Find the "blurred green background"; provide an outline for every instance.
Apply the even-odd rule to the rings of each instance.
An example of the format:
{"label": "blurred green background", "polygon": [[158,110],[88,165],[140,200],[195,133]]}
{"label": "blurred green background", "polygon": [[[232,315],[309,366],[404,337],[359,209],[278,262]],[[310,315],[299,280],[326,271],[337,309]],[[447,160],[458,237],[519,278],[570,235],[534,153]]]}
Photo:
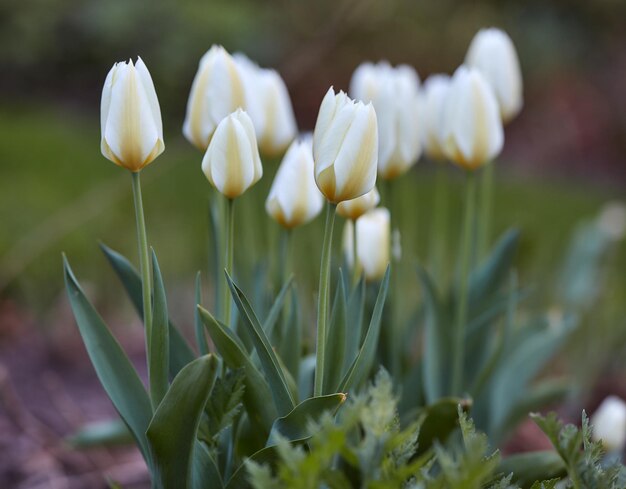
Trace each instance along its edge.
{"label": "blurred green background", "polygon": [[[518,48],[525,82],[525,106],[521,115],[506,128],[506,148],[498,160],[495,227],[498,233],[510,226],[520,226],[524,241],[519,259],[521,280],[536,287],[536,307],[550,307],[567,245],[579,222],[595,218],[606,201],[626,198],[626,98],[623,94],[626,71],[626,2],[613,0],[555,2],[533,1],[485,1],[475,2],[387,0],[252,1],[76,0],[13,0],[0,3],[0,296],[36,316],[43,327],[52,323],[62,297],[61,252],[66,251],[82,281],[94,284],[88,292],[108,314],[129,308],[96,244],[99,239],[135,260],[136,244],[129,175],[103,158],[99,150],[99,101],[102,82],[113,62],[141,55],[153,75],[164,118],[166,152],[142,174],[149,238],[161,258],[175,320],[189,328],[193,303],[192,291],[195,270],[207,268],[209,184],[200,172],[201,155],[180,135],[186,100],[199,58],[214,43],[221,43],[231,52],[242,51],[262,65],[276,67],[286,80],[301,130],[311,130],[321,98],[330,85],[346,90],[353,69],[364,60],[388,59],[413,65],[424,80],[430,73],[453,71],[461,63],[470,40],[479,28],[495,25],[508,31]],[[570,348],[571,360],[584,354],[594,373],[620,363],[626,340],[626,254],[622,240],[611,251],[609,264],[595,285],[601,297]],[[433,191],[433,167],[423,160],[399,182],[402,205],[398,217],[403,235],[404,260],[408,263],[427,259]],[[251,271],[276,243],[277,226],[260,212],[278,161],[266,161],[266,177],[240,201],[238,269]],[[311,292],[316,278],[321,242],[321,219],[296,232],[296,275],[305,293]],[[453,257],[458,238],[459,193],[455,187],[448,253]],[[408,271],[409,294],[419,294],[416,280]],[[450,169],[454,185],[460,189],[461,172]],[[598,338],[599,351],[586,348],[590,337]]]}

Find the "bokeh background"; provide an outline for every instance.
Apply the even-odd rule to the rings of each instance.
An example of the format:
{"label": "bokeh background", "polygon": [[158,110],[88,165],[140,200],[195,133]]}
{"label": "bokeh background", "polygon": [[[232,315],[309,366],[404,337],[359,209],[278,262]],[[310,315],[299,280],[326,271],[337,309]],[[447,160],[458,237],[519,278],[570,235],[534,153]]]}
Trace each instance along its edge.
{"label": "bokeh background", "polygon": [[[166,152],[144,172],[144,194],[150,242],[158,251],[175,319],[185,329],[191,326],[193,274],[208,267],[207,213],[209,185],[200,171],[201,155],[182,138],[181,129],[188,92],[201,55],[216,42],[231,52],[242,51],[263,66],[276,67],[287,83],[301,130],[312,130],[321,98],[330,85],[346,90],[352,71],[361,61],[386,59],[415,66],[422,79],[436,72],[452,73],[462,61],[471,38],[482,27],[497,26],[507,30],[517,47],[523,70],[525,105],[521,115],[506,128],[506,148],[497,162],[495,229],[498,233],[513,225],[522,229],[522,248],[518,258],[521,281],[534,287],[533,305],[548,309],[571,277],[564,271],[572,238],[597,217],[605,204],[626,199],[626,3],[619,0],[524,1],[326,0],[209,1],[121,0],[8,0],[0,3],[0,360],[0,426],[15,424],[15,402],[32,410],[32,419],[18,421],[12,432],[44,430],[53,440],[70,432],[77,419],[96,419],[111,412],[87,363],[64,298],[60,252],[66,252],[90,295],[129,349],[141,355],[140,327],[97,246],[99,239],[135,260],[136,249],[129,175],[99,155],[99,105],[102,83],[113,62],[141,55],[152,73],[164,118]],[[600,255],[605,265],[582,292],[593,304],[582,311],[583,324],[552,369],[580,379],[580,392],[571,412],[592,404],[606,392],[625,392],[626,298],[626,254],[623,241],[616,240]],[[423,160],[399,183],[402,196],[400,216],[406,262],[426,260],[433,193],[433,164]],[[276,241],[276,226],[259,212],[278,161],[266,161],[266,177],[245,196],[238,233],[240,270],[252,270]],[[319,259],[320,222],[298,231],[296,272],[306,294],[314,280]],[[22,459],[0,462],[0,485],[12,475],[25,487],[32,468],[19,468]],[[87,462],[60,460],[56,453],[45,461],[62,475]],[[449,253],[454,256],[458,234],[455,218],[451,219]],[[43,435],[43,442],[24,441],[28,449],[55,444]],[[458,192],[453,192],[452,216],[460,215]],[[460,185],[461,173],[452,169],[453,185]],[[10,443],[0,439],[0,453],[8,453]]]}

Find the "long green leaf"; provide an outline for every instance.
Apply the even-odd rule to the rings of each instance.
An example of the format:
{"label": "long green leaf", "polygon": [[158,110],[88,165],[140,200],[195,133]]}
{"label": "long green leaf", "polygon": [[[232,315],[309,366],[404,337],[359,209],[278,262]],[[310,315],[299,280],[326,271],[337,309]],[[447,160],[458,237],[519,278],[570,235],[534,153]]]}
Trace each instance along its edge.
{"label": "long green leaf", "polygon": [[573,317],[568,317],[557,327],[545,327],[531,335],[524,336],[520,339],[513,339],[513,347],[511,352],[507,354],[506,360],[495,373],[491,393],[490,432],[497,432],[498,427],[505,421],[514,405],[524,397],[527,384],[541,369],[564,341],[575,324]]}
{"label": "long green leaf", "polygon": [[349,326],[346,333],[346,355],[344,359],[344,370],[348,369],[356,357],[358,353],[361,343],[362,335],[365,298],[365,281],[362,276],[358,284],[351,293],[348,300],[347,323]]}
{"label": "long green leaf", "polygon": [[235,285],[230,276],[226,273],[227,280],[235,303],[241,314],[243,325],[247,330],[253,342],[260,359],[262,367],[268,380],[278,413],[285,415],[295,407],[295,403],[290,391],[283,371],[279,363],[275,353],[259,321],[242,291]]}
{"label": "long green leaf", "polygon": [[252,362],[249,355],[233,331],[214,318],[211,314],[200,306],[198,306],[201,318],[214,344],[227,366],[232,369],[244,368],[246,376],[243,401],[247,411],[252,421],[268,434],[276,415],[276,411],[267,381]]}
{"label": "long green leaf", "polygon": [[390,269],[388,265],[385,275],[381,284],[365,339],[361,348],[357,356],[340,384],[339,391],[348,392],[353,386],[357,386],[370,371],[373,365],[375,358],[381,326],[381,320],[389,283]]}
{"label": "long green leaf", "polygon": [[294,287],[291,290],[291,301],[284,336],[281,340],[280,348],[281,356],[288,370],[295,379],[299,379],[299,366],[301,357],[302,331],[297,293]]}
{"label": "long green leaf", "polygon": [[147,463],[151,466],[151,460],[145,433],[152,416],[152,411],[149,397],[137,373],[116,339],[112,335],[102,319],[85,296],[76,279],[65,256],[63,256],[65,281],[69,299],[79,330],[92,364],[102,385],[113,404],[133,435]]}
{"label": "long green leaf", "polygon": [[76,432],[67,438],[66,441],[75,448],[85,448],[124,445],[132,444],[134,440],[126,424],[120,418],[115,419],[89,423],[83,426]]}
{"label": "long green leaf", "polygon": [[[224,489],[250,489],[249,475],[245,460],[237,469],[227,483]],[[259,464],[274,464],[278,458],[277,450],[275,446],[271,446],[262,449],[256,452],[248,459]]]}
{"label": "long green leaf", "polygon": [[149,379],[152,404],[154,410],[159,405],[169,387],[168,377],[169,365],[169,356],[168,313],[166,297],[162,276],[155,252],[152,248],[151,253],[153,273],[154,292],[153,305],[153,321],[150,338],[149,361]]}
{"label": "long green leaf", "polygon": [[333,394],[320,396],[307,399],[295,407],[288,415],[279,418],[274,422],[265,447],[276,445],[278,436],[288,439],[290,441],[303,441],[309,438],[314,434],[311,431],[311,421],[315,422],[318,421],[323,413],[330,411],[334,414],[346,399],[346,395],[342,393],[335,393]]}
{"label": "long green leaf", "polygon": [[340,275],[332,308],[331,317],[327,333],[326,346],[323,393],[327,394],[335,392],[341,380],[344,360],[346,353],[346,332],[347,328],[346,311],[347,307],[346,300],[346,296],[343,277]]}
{"label": "long green leaf", "polygon": [[432,404],[443,396],[447,389],[446,374],[449,370],[448,366],[450,362],[448,356],[450,349],[449,341],[446,335],[445,324],[441,319],[442,315],[440,302],[434,285],[427,271],[422,267],[418,267],[417,271],[424,293],[425,322],[423,363],[422,374],[425,396],[427,402]]}
{"label": "long green leaf", "polygon": [[293,282],[293,275],[291,275],[283,285],[276,298],[263,324],[263,329],[267,337],[271,338],[273,333],[274,327],[283,308],[286,295],[290,288]]}
{"label": "long green leaf", "polygon": [[[124,256],[101,243],[100,246],[107,259],[123,285],[132,303],[141,318],[143,317],[142,304],[142,300],[141,279],[137,271],[132,265]],[[170,370],[170,374],[173,378],[183,367],[194,359],[195,355],[176,327],[169,321],[169,346],[170,350],[169,354],[170,358],[169,366]]]}
{"label": "long green leaf", "polygon": [[[200,314],[196,306],[194,315],[194,329],[196,342],[199,351],[201,355],[205,355],[209,353],[204,329]],[[202,303],[202,294],[201,273],[199,270],[196,275],[195,286],[195,305],[198,305]]]}
{"label": "long green leaf", "polygon": [[[153,476],[158,482],[160,488],[165,489],[177,487],[188,489],[194,488],[193,479],[193,460],[197,442],[196,437],[201,415],[215,380],[218,362],[216,357],[210,354],[195,360],[183,368],[174,379],[170,388],[154,415],[147,430],[147,434],[154,460],[154,471]],[[200,489],[200,485],[194,487]]]}
{"label": "long green leaf", "polygon": [[207,448],[203,443],[196,441],[194,447],[191,478],[191,487],[194,489],[223,489],[223,484],[222,476],[215,460]]}
{"label": "long green leaf", "polygon": [[498,290],[507,278],[513,262],[519,241],[519,231],[515,229],[511,229],[506,232],[494,247],[490,255],[482,265],[471,273],[469,281],[469,303],[472,311],[481,304],[485,299]]}

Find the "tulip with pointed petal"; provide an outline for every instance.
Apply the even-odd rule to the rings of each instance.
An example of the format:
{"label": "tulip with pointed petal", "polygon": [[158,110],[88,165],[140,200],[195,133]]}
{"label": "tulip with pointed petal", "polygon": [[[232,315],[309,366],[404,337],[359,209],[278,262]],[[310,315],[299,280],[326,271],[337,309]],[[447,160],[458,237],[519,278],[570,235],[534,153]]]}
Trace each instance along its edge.
{"label": "tulip with pointed petal", "polygon": [[508,122],[519,113],[523,105],[522,82],[521,70],[517,53],[512,41],[506,32],[496,28],[487,28],[479,31],[472,40],[466,56],[466,64],[479,70],[491,85],[495,93],[499,106],[500,113],[504,122]]}
{"label": "tulip with pointed petal", "polygon": [[323,206],[324,198],[315,184],[314,175],[314,166],[312,152],[312,143],[310,137],[302,140],[293,141],[282,161],[271,187],[270,192],[265,204],[267,213],[284,227],[289,229],[305,223],[316,217],[320,212]]}
{"label": "tulip with pointed petal", "polygon": [[370,210],[376,207],[380,201],[380,195],[375,186],[371,191],[355,199],[339,203],[337,207],[337,213],[343,217],[354,221]]}
{"label": "tulip with pointed petal", "polygon": [[440,161],[446,160],[442,145],[442,140],[445,103],[450,84],[450,77],[442,74],[429,76],[424,83],[422,92],[421,109],[422,123],[423,129],[422,134],[425,153],[433,160]]}
{"label": "tulip with pointed petal", "polygon": [[261,153],[270,156],[281,155],[297,135],[297,127],[293,110],[287,87],[277,71],[260,67],[241,53],[233,55],[243,77],[246,100],[246,108],[254,124]]}
{"label": "tulip with pointed petal", "polygon": [[498,109],[497,101],[491,87],[480,72],[475,69],[461,66],[456,71],[452,79],[444,109],[442,140],[444,154],[454,163],[468,170],[475,170],[488,162],[498,155],[503,146],[504,140],[503,128]]}
{"label": "tulip with pointed petal", "polygon": [[237,109],[245,107],[245,98],[243,80],[237,64],[223,47],[214,45],[200,60],[199,67],[192,84],[191,90],[187,105],[186,115],[183,127],[183,133],[188,140],[201,150],[205,150],[208,146],[214,132],[222,119]]}
{"label": "tulip with pointed petal", "polygon": [[159,104],[152,79],[144,62],[139,57],[134,65],[132,61],[115,63],[106,77],[101,100],[101,151],[104,156],[116,164],[133,172],[138,172],[162,153],[164,148],[162,121]]}
{"label": "tulip with pointed petal", "polygon": [[[384,275],[390,260],[390,249],[391,245],[390,234],[390,214],[387,209],[381,207],[369,211],[356,220],[356,244],[357,266],[362,268],[366,280],[371,281],[380,280]],[[354,268],[354,246],[353,221],[347,221],[344,228],[343,245],[347,261],[350,266]]]}
{"label": "tulip with pointed petal", "polygon": [[404,173],[417,162],[421,151],[419,112],[419,77],[412,67],[405,65],[392,66],[386,62],[375,63],[363,63],[354,72],[350,86],[350,94],[354,99],[372,103],[377,114],[379,139],[378,158],[378,175],[384,179],[392,179]]}

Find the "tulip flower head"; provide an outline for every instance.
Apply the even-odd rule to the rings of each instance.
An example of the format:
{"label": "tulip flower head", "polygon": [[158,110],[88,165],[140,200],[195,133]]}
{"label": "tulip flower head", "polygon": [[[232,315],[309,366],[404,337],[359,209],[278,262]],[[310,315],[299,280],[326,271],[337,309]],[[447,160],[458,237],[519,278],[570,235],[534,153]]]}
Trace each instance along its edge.
{"label": "tulip flower head", "polygon": [[329,201],[336,204],[343,201],[354,199],[368,192],[374,187],[376,180],[378,145],[378,134],[376,113],[371,103],[367,104],[353,101],[343,91],[336,94],[331,86],[321,104],[313,136],[313,154],[315,166],[315,178],[318,188]]}
{"label": "tulip flower head", "polygon": [[261,153],[271,156],[283,153],[297,135],[297,127],[292,105],[287,88],[283,80],[276,70],[261,68],[244,55],[240,53],[233,55],[243,77],[246,100],[246,108],[254,124]]}
{"label": "tulip flower head", "polygon": [[265,205],[267,213],[285,228],[292,228],[310,221],[319,214],[323,206],[324,198],[315,184],[314,175],[314,166],[312,152],[312,142],[309,137],[302,140],[296,140],[291,144],[282,161],[272,185]]}
{"label": "tulip flower head", "polygon": [[134,65],[132,61],[115,63],[107,75],[103,89],[101,103],[101,152],[110,161],[133,172],[138,172],[162,153],[164,149],[163,130],[159,104],[152,79],[144,62],[139,57]]}
{"label": "tulip flower head", "polygon": [[238,109],[220,122],[213,136],[202,161],[202,169],[209,181],[217,190],[230,199],[234,199],[242,194],[262,177],[263,172],[254,129],[251,119],[245,111]]}
{"label": "tulip flower head", "polygon": [[186,115],[183,127],[183,132],[186,138],[197,147],[202,150],[206,149],[217,126],[222,119],[238,108],[243,108],[245,103],[244,87],[241,75],[236,63],[224,48],[220,46],[212,46],[210,50],[201,58],[198,71],[193,81],[187,107]]}
{"label": "tulip flower head", "polygon": [[424,149],[429,158],[438,161],[444,161],[445,157],[442,145],[442,140],[444,116],[444,107],[450,84],[450,77],[442,74],[439,74],[428,77],[423,85],[421,107],[421,112],[423,129],[422,133]]}
{"label": "tulip flower head", "polygon": [[343,217],[354,221],[370,210],[376,207],[380,201],[380,195],[375,186],[371,191],[357,198],[339,203],[337,207],[337,213]]}
{"label": "tulip flower head", "polygon": [[592,429],[592,438],[597,441],[601,440],[606,449],[610,451],[619,451],[623,450],[626,443],[626,402],[615,396],[608,396],[602,403],[593,415],[591,419]]}
{"label": "tulip flower head", "polygon": [[418,160],[421,150],[419,115],[419,77],[413,68],[406,65],[392,66],[386,62],[374,63],[363,63],[354,72],[350,86],[350,95],[355,99],[372,103],[377,114],[379,141],[378,162],[378,175],[384,179],[392,179],[404,173]]}
{"label": "tulip flower head", "polygon": [[523,105],[522,82],[521,71],[518,56],[511,38],[502,30],[496,28],[482,29],[476,34],[471,43],[466,56],[466,64],[479,70],[491,85],[498,101],[500,113],[504,122],[508,122],[519,113]]}
{"label": "tulip flower head", "polygon": [[[358,263],[362,268],[366,280],[371,281],[380,280],[384,275],[390,260],[390,215],[388,209],[380,207],[369,211],[356,220],[357,257]],[[346,257],[349,266],[354,267],[353,244],[353,221],[347,221],[344,227],[343,244]]]}
{"label": "tulip flower head", "polygon": [[497,101],[491,87],[479,71],[475,69],[461,66],[456,71],[452,78],[444,109],[442,139],[444,153],[446,157],[456,164],[468,170],[475,170],[497,156],[503,147],[504,139],[502,121],[499,114]]}

